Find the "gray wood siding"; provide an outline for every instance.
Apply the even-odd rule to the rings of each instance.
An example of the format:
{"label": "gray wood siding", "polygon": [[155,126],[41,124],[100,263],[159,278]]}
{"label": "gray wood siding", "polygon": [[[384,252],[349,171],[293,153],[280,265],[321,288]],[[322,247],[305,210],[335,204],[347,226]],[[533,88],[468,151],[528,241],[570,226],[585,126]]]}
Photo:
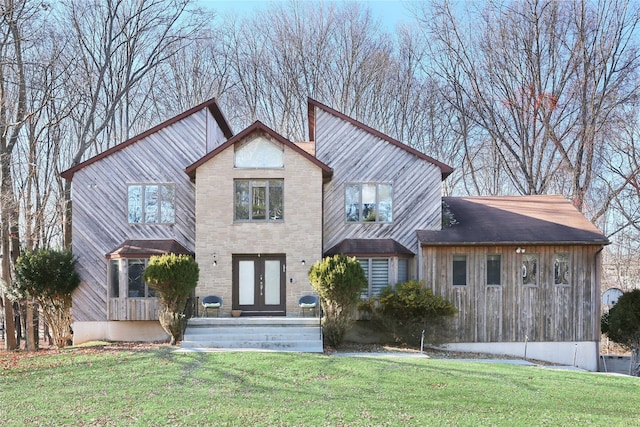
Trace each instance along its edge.
{"label": "gray wood siding", "polygon": [[[438,167],[321,109],[315,108],[316,125],[315,129],[316,157],[334,170],[332,180],[324,186],[324,206],[323,247],[325,251],[346,238],[390,238],[394,239],[413,251],[418,251],[416,229],[439,229],[441,224],[441,171]],[[393,183],[393,223],[346,223],[345,218],[345,183]]]}
{"label": "gray wood siding", "polygon": [[[530,341],[593,341],[599,339],[599,283],[597,272],[600,261],[599,246],[546,246],[526,247],[526,254],[538,254],[538,286],[523,286],[521,282],[521,255],[515,252],[515,247],[506,246],[488,247],[422,247],[423,262],[421,277],[436,295],[444,297],[454,304],[459,311],[453,322],[455,342],[524,342],[526,338]],[[569,253],[569,285],[555,285],[553,262],[555,253]],[[452,261],[454,253],[467,255],[467,286],[452,286]],[[501,285],[486,285],[486,258],[487,254],[501,254]]]}
{"label": "gray wood siding", "polygon": [[[127,239],[174,239],[193,251],[195,244],[195,192],[194,185],[184,171],[186,167],[204,155],[207,148],[212,149],[224,140],[219,139],[216,145],[207,140],[207,129],[219,138],[224,138],[219,130],[210,128],[214,122],[207,119],[211,115],[206,108],[84,168],[75,173],[72,186],[73,212],[73,252],[78,260],[77,268],[81,279],[81,285],[73,296],[73,315],[75,321],[134,320],[156,320],[156,299],[131,299],[123,298],[107,303],[107,262],[105,255]],[[131,183],[175,183],[175,225],[129,225],[127,214],[127,186]]]}

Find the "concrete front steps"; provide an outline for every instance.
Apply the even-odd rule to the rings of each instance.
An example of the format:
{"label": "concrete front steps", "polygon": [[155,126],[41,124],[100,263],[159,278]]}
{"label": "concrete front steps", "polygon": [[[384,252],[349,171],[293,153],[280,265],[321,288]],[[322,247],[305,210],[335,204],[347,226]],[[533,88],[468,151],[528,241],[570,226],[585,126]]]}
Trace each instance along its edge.
{"label": "concrete front steps", "polygon": [[319,353],[323,352],[323,343],[319,318],[311,317],[206,317],[189,319],[181,345],[182,349],[189,350],[223,349],[301,352],[312,352]]}

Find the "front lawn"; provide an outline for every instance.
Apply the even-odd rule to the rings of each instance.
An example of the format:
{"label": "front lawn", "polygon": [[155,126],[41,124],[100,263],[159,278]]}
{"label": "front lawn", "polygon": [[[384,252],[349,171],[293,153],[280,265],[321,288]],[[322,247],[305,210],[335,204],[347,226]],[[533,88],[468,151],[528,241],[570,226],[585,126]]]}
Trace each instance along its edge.
{"label": "front lawn", "polygon": [[393,425],[438,426],[527,425],[640,425],[640,379],[636,378],[531,367],[417,358],[369,358],[280,353],[174,353],[170,346],[147,349],[78,349],[43,352],[33,355],[6,353],[0,354],[0,424],[49,426],[70,425],[101,426],[105,425],[174,426],[216,425],[225,426],[370,426]]}

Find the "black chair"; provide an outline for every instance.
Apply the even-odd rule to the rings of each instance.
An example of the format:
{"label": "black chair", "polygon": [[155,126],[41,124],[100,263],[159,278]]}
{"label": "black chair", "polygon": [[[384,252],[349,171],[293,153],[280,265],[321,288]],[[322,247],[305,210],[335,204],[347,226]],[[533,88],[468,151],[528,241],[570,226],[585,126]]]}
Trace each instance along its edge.
{"label": "black chair", "polygon": [[223,304],[223,299],[217,296],[211,295],[203,298],[201,302],[203,309],[202,315],[205,316],[210,308],[218,311],[216,311],[217,316],[219,316],[219,311]]}
{"label": "black chair", "polygon": [[311,310],[315,316],[318,305],[318,298],[313,295],[305,295],[300,298],[298,304],[301,309],[303,317],[306,310]]}

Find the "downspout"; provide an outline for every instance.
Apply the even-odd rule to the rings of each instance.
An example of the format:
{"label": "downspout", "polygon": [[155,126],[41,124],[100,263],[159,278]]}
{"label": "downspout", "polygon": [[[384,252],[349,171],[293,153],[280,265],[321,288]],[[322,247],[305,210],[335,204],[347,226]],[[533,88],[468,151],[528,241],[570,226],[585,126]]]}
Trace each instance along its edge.
{"label": "downspout", "polygon": [[599,366],[601,356],[600,352],[601,326],[600,320],[602,315],[601,312],[601,279],[602,268],[601,263],[601,253],[605,247],[602,246],[594,255],[595,272],[594,289],[597,296],[596,313],[596,317],[594,320],[596,323],[595,327],[596,333],[596,371],[601,371]]}

